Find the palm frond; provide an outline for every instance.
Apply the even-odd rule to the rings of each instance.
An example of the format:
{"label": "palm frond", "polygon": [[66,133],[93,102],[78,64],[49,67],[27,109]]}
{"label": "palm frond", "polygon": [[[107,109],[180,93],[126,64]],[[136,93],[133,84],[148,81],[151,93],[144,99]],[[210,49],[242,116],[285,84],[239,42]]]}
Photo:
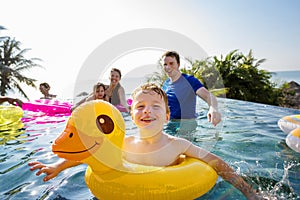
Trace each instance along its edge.
{"label": "palm frond", "polygon": [[28,86],[36,88],[35,82],[38,80],[23,75],[24,70],[30,70],[35,67],[43,67],[37,62],[42,60],[38,58],[33,58],[29,59],[25,58],[25,54],[31,49],[21,49],[21,42],[18,41],[9,37],[5,37],[0,44],[0,69],[1,67],[0,76],[0,91],[1,95],[6,95],[9,90],[13,90],[15,89],[26,98],[28,99],[28,97],[23,90],[19,84],[24,83]]}

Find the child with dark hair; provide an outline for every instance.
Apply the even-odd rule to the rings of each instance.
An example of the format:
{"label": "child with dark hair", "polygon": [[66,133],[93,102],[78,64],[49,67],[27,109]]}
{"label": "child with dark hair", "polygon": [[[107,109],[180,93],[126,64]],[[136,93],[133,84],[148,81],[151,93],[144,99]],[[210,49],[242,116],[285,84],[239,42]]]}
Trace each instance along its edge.
{"label": "child with dark hair", "polygon": [[41,83],[39,87],[40,91],[44,96],[39,99],[52,99],[57,97],[57,95],[51,94],[49,92],[50,88],[51,88],[49,84],[45,82]]}
{"label": "child with dark hair", "polygon": [[109,101],[109,100],[105,94],[105,85],[103,83],[97,82],[93,87],[93,93],[92,93],[87,97],[78,102],[72,109],[73,110],[77,107],[83,103],[88,101],[100,99],[99,100]]}

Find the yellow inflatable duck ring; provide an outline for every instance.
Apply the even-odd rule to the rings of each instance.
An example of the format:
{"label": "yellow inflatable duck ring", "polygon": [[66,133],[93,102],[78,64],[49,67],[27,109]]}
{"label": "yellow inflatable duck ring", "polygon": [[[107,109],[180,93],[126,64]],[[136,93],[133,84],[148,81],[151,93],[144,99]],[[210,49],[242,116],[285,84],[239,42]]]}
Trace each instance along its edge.
{"label": "yellow inflatable duck ring", "polygon": [[11,105],[7,105],[9,106],[0,106],[0,131],[10,131],[17,130],[23,127],[24,125],[21,120],[21,119],[23,115],[23,111],[20,107]]}
{"label": "yellow inflatable duck ring", "polygon": [[85,176],[86,184],[94,195],[101,200],[126,199],[130,200],[135,199],[153,199],[157,200],[164,199],[176,200],[189,199],[194,199],[206,193],[215,185],[218,175],[209,165],[196,159],[186,157],[184,161],[177,165],[165,167],[146,166],[130,163],[126,161],[122,158],[122,146],[125,135],[125,124],[121,113],[113,106],[107,102],[99,100],[95,100],[83,104],[74,110],[63,133],[56,139],[52,147],[53,152],[62,158],[79,161],[88,164]]}

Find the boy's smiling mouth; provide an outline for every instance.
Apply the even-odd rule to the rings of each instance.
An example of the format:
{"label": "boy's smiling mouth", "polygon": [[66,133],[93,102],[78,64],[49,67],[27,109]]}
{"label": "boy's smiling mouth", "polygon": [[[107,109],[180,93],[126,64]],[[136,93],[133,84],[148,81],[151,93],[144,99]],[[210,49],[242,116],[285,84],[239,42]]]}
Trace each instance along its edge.
{"label": "boy's smiling mouth", "polygon": [[149,117],[144,117],[146,118],[142,118],[141,121],[149,123],[155,120],[155,118]]}

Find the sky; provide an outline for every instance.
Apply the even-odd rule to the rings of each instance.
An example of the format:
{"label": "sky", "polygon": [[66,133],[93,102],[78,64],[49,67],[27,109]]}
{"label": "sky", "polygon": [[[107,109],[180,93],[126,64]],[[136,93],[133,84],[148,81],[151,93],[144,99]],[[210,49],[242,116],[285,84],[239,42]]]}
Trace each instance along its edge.
{"label": "sky", "polygon": [[[181,40],[187,44],[183,49],[196,44],[202,48],[207,56],[215,56],[226,55],[231,51],[237,49],[245,55],[252,49],[254,58],[261,59],[267,59],[259,68],[272,71],[300,70],[300,60],[300,0],[254,0],[250,1],[232,0],[155,0],[148,1],[136,0],[106,0],[92,0],[86,1],[66,0],[62,1],[54,0],[47,0],[43,1],[33,0],[20,1],[16,0],[5,1],[1,0],[0,25],[8,29],[0,32],[0,36],[11,36],[22,43],[21,49],[27,48],[32,49],[25,55],[27,59],[35,57],[44,60],[40,63],[44,68],[37,68],[26,73],[32,78],[37,79],[37,85],[42,82],[48,82],[51,86],[51,92],[62,98],[71,98],[81,90],[92,89],[92,81],[100,80],[108,84],[108,65],[120,68],[126,77],[140,77],[150,73],[153,66],[168,45],[159,47],[151,48],[153,38],[162,43],[165,39],[161,39],[148,32],[142,36],[136,35],[136,30],[145,29],[165,30],[171,32],[175,39],[170,38],[170,43],[176,43],[176,37],[185,36]],[[111,59],[111,61],[99,61],[100,71],[92,67],[90,69],[86,66],[93,57],[101,59]],[[25,88],[31,99],[39,98],[41,94],[37,89]],[[78,89],[81,84],[77,81],[83,76],[90,81],[85,87]],[[141,40],[150,41],[150,47],[144,44],[130,45]],[[127,41],[117,40],[128,33],[132,33]],[[83,73],[84,69],[88,71],[87,75]],[[183,52],[179,52],[188,56],[192,56]],[[192,46],[188,52],[193,51]]]}

